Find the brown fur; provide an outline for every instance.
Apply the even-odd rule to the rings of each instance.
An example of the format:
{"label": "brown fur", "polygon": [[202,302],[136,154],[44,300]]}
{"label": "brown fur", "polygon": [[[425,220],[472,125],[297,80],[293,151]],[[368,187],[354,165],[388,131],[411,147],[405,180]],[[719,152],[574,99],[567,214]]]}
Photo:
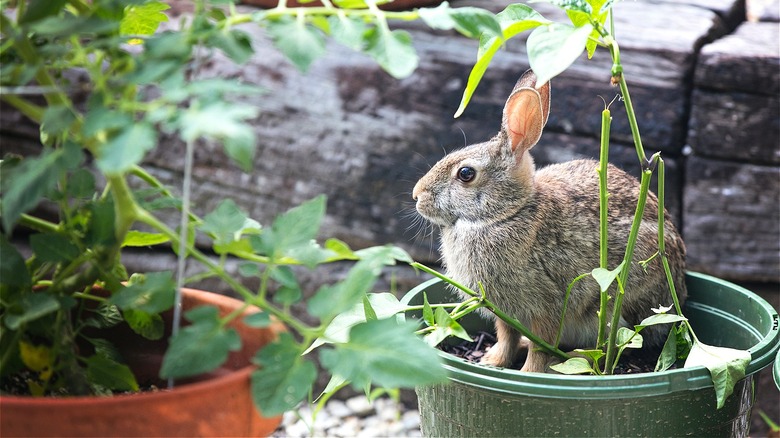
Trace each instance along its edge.
{"label": "brown fur", "polygon": [[[537,90],[530,85],[537,81],[529,70],[520,80],[507,101],[501,132],[490,141],[473,145],[449,154],[420,179],[413,191],[419,213],[441,228],[443,260],[449,276],[475,290],[481,282],[489,299],[501,309],[519,320],[547,342],[554,343],[567,286],[574,278],[599,266],[599,213],[597,161],[579,160],[553,165],[537,170],[528,151],[537,141],[549,113],[549,82]],[[652,313],[651,308],[672,303],[660,258],[655,258],[644,271],[637,262],[653,257],[657,250],[657,199],[651,193],[647,201],[621,314],[625,324],[633,326]],[[609,211],[609,267],[614,269],[622,260],[639,192],[639,181],[611,165],[608,171]],[[573,288],[565,321],[562,345],[568,348],[593,348],[597,331],[598,287],[591,278],[580,282]],[[665,242],[678,296],[685,300],[684,268],[685,247],[666,211]],[[518,332],[496,320],[498,342],[483,359],[483,363],[508,367],[515,358],[520,340]],[[545,372],[550,357],[531,348],[522,371]],[[661,347],[669,327],[655,325],[642,332],[646,346]],[[475,168],[476,178],[464,183],[456,177],[463,166]]]}

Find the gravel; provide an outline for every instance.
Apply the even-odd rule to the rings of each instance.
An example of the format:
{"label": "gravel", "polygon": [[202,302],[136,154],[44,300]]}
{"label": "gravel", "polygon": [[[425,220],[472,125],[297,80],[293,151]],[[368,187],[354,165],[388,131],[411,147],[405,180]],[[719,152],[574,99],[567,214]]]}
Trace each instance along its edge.
{"label": "gravel", "polygon": [[416,408],[411,409],[389,398],[379,398],[372,403],[364,396],[356,396],[345,401],[337,400],[330,400],[318,414],[313,428],[309,427],[312,411],[308,405],[304,405],[297,410],[285,413],[282,424],[271,436],[277,438],[288,437],[292,438],[301,437],[420,437],[420,417]]}

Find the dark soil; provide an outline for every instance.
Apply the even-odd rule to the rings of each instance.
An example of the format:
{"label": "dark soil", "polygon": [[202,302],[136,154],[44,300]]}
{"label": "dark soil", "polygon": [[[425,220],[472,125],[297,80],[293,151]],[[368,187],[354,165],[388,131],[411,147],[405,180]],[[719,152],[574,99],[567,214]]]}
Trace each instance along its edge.
{"label": "dark soil", "polygon": [[[464,341],[456,345],[443,344],[439,347],[444,351],[455,356],[471,362],[478,363],[490,347],[496,343],[496,339],[494,333],[482,332],[478,332],[472,342]],[[623,355],[615,370],[615,374],[623,375],[653,372],[658,355],[658,351],[642,351],[644,350],[630,351],[626,350]],[[510,368],[519,370],[522,366],[525,360],[525,354],[521,354],[516,361]]]}
{"label": "dark soil", "polygon": [[[4,377],[0,381],[0,395],[19,396],[31,396],[29,388],[28,381],[33,381],[37,380],[36,373],[25,369]],[[139,382],[139,392],[127,391],[114,391],[109,393],[114,395],[127,394],[132,394],[144,392],[155,392],[164,390],[165,386],[164,383],[157,380],[151,380],[147,382]],[[51,397],[65,397],[74,395],[69,393],[64,389],[53,391],[48,391],[44,396]],[[107,393],[101,395],[109,395]]]}

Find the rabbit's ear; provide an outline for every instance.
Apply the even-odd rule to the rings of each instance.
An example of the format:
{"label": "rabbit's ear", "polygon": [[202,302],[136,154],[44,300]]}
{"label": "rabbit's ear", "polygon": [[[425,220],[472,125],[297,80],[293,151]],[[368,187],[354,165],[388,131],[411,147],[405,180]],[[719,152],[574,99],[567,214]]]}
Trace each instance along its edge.
{"label": "rabbit's ear", "polygon": [[529,69],[518,81],[512,93],[506,102],[503,115],[503,124],[502,128],[506,133],[509,139],[512,152],[516,155],[529,149],[539,141],[543,128],[547,121],[550,108],[550,85],[548,81],[539,88],[535,88],[536,82],[536,75]]}

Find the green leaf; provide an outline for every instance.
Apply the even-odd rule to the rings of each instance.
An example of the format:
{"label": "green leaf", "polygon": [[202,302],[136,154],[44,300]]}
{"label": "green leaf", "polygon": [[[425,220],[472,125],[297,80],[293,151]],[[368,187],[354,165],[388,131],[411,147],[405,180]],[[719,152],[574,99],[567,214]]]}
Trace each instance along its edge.
{"label": "green leaf", "polygon": [[94,355],[85,360],[88,377],[91,383],[95,384],[117,391],[139,391],[139,386],[132,372],[128,366],[116,362],[106,357],[99,355]]}
{"label": "green leaf", "polygon": [[[90,34],[94,35],[113,32],[118,29],[118,24],[112,20],[108,20],[93,16],[89,17],[75,16],[68,14],[63,14],[59,16],[50,16],[35,22],[30,25],[30,29],[39,37],[45,36],[50,38],[61,37],[68,37],[75,34],[85,36]],[[55,49],[51,45],[47,46],[50,50]]]}
{"label": "green leaf", "polygon": [[589,15],[592,13],[592,8],[589,1],[585,0],[544,0],[563,9],[569,11],[577,11],[582,12]]}
{"label": "green leaf", "polygon": [[452,10],[447,2],[442,4],[434,8],[421,8],[418,12],[421,19],[427,26],[433,29],[446,30],[450,30],[454,28],[455,24],[450,14]]}
{"label": "green leaf", "polygon": [[251,262],[243,262],[238,265],[238,271],[241,276],[246,277],[261,277],[262,273],[257,263]]}
{"label": "green leaf", "polygon": [[385,245],[381,246],[375,246],[356,251],[354,255],[358,257],[360,260],[364,260],[378,266],[393,266],[398,261],[410,264],[414,262],[412,258],[406,251],[399,247],[392,245]]}
{"label": "green leaf", "polygon": [[61,11],[67,0],[30,0],[23,15],[19,20],[19,24],[24,24],[31,23],[50,16],[58,15]]}
{"label": "green leaf", "polygon": [[357,260],[358,258],[348,245],[344,242],[338,239],[331,238],[325,241],[324,248],[329,251],[330,251],[332,255],[328,260],[330,261],[345,260]]}
{"label": "green leaf", "polygon": [[594,11],[594,15],[599,15],[607,13],[609,10],[617,0],[588,0],[589,3]]}
{"label": "green leaf", "polygon": [[349,342],[342,344],[336,344],[336,348],[320,351],[321,364],[332,373],[340,375],[352,382],[354,387],[361,388],[373,383],[380,386],[395,388],[400,387],[411,387],[441,382],[447,378],[436,350],[430,347],[413,333],[417,325],[412,322],[398,322],[394,319],[380,319],[359,324],[350,329]]}
{"label": "green leaf", "polygon": [[125,8],[123,17],[120,23],[120,35],[143,36],[153,35],[156,31],[161,23],[168,21],[167,15],[162,12],[170,8],[170,6],[161,2],[154,1],[142,4],[129,5]]}
{"label": "green leaf", "polygon": [[325,40],[321,32],[308,26],[302,21],[286,18],[267,22],[267,28],[276,48],[289,59],[297,68],[303,72],[307,71],[313,61],[325,53]]}
{"label": "green leaf", "polygon": [[601,292],[606,292],[607,290],[619,275],[622,269],[624,262],[617,267],[612,271],[602,268],[596,268],[591,272],[592,277],[596,280],[600,287]]}
{"label": "green leaf", "polygon": [[166,235],[159,233],[152,233],[135,230],[129,230],[122,244],[123,247],[147,247],[169,242],[170,240]]}
{"label": "green leaf", "polygon": [[85,320],[85,325],[98,328],[106,328],[115,326],[124,321],[123,317],[119,310],[116,306],[104,303],[100,303],[95,310],[91,312],[91,316]]}
{"label": "green leaf", "polygon": [[273,295],[273,302],[281,304],[287,306],[291,305],[300,301],[302,297],[302,290],[299,288],[294,288],[283,286],[278,289]]}
{"label": "green leaf", "polygon": [[28,270],[24,259],[20,252],[12,245],[8,241],[5,235],[0,235],[0,263],[0,276],[3,286],[12,287],[22,289],[28,288],[32,282],[31,276]]}
{"label": "green leaf", "polygon": [[434,347],[447,337],[454,336],[467,341],[472,341],[472,339],[463,327],[455,320],[451,316],[444,308],[439,307],[434,311],[435,331],[425,337],[425,342]]}
{"label": "green leaf", "polygon": [[408,32],[401,30],[390,30],[386,28],[376,27],[367,31],[364,37],[366,42],[365,53],[371,57],[388,73],[397,79],[402,79],[411,75],[418,66],[419,59],[412,45],[411,37]]}
{"label": "green leaf", "polygon": [[104,144],[100,147],[97,159],[97,165],[100,170],[109,174],[120,174],[128,171],[135,165],[141,162],[147,152],[155,146],[157,142],[157,132],[150,124],[143,122],[139,122],[131,125],[122,130],[116,135],[112,137]]}
{"label": "green leaf", "polygon": [[698,366],[704,366],[709,370],[715,390],[718,410],[723,407],[726,399],[733,391],[735,384],[745,376],[745,370],[751,360],[751,355],[749,351],[712,346],[696,341],[693,345],[684,366],[686,368]]}
{"label": "green leaf", "polygon": [[90,204],[88,208],[90,213],[90,219],[89,226],[84,241],[87,246],[112,245],[116,241],[115,224],[115,214],[113,200],[109,200]]}
{"label": "green leaf", "polygon": [[253,372],[251,378],[251,388],[253,400],[264,416],[269,417],[279,415],[296,407],[306,396],[310,392],[317,375],[316,368],[312,362],[301,357],[299,346],[289,333],[282,333],[277,341],[266,346],[259,351],[253,360],[261,368]]}
{"label": "green leaf", "polygon": [[154,314],[162,312],[169,309],[173,306],[175,298],[176,285],[173,279],[171,272],[164,271],[162,272],[152,272],[140,277],[131,284],[122,288],[117,292],[112,295],[108,302],[118,307],[123,310],[138,310]]}
{"label": "green leaf", "polygon": [[326,196],[320,195],[278,216],[273,222],[271,229],[264,232],[261,236],[262,248],[258,248],[273,258],[279,259],[291,250],[303,246],[310,246],[312,240],[316,238],[325,212]]}
{"label": "green leaf", "polygon": [[81,251],[68,237],[58,233],[39,233],[30,236],[30,245],[38,259],[45,262],[62,263],[71,261],[80,255]]}
{"label": "green leaf", "polygon": [[435,8],[424,8],[419,10],[420,17],[430,28],[445,30],[455,29],[467,37],[474,38],[484,35],[486,37],[496,37],[503,40],[503,34],[501,26],[497,19],[493,14],[486,10],[472,7],[450,8],[448,4],[444,3]]}
{"label": "green leaf", "polygon": [[243,321],[247,326],[255,328],[264,328],[270,326],[272,321],[270,315],[266,312],[258,312],[247,315],[243,319]]}
{"label": "green leaf", "polygon": [[106,108],[100,103],[91,103],[82,127],[82,132],[85,137],[93,137],[100,133],[103,133],[127,127],[134,123],[133,118],[128,114]]}
{"label": "green leaf", "polygon": [[304,243],[289,249],[285,255],[291,259],[294,260],[311,269],[322,263],[333,259],[333,252],[320,246],[316,241],[312,240],[307,243]]}
{"label": "green leaf", "polygon": [[344,16],[333,16],[328,19],[333,39],[349,48],[358,51],[362,50],[364,46],[363,36],[369,28],[363,20],[356,18]]}
{"label": "green leaf", "polygon": [[221,100],[202,105],[191,105],[184,113],[179,122],[182,139],[187,143],[201,137],[225,141],[225,150],[229,157],[245,171],[251,169],[256,146],[256,137],[251,125],[245,122],[257,115],[257,108],[249,105],[223,101]]}
{"label": "green leaf", "polygon": [[221,326],[217,308],[204,306],[189,311],[185,316],[192,324],[181,329],[177,335],[172,337],[170,345],[164,357],[159,377],[166,378],[179,378],[192,376],[212,371],[225,362],[230,351],[238,351],[241,346],[241,339],[234,329]]}
{"label": "green leaf", "polygon": [[58,136],[67,130],[72,125],[76,118],[72,110],[64,105],[49,106],[44,113],[40,129],[41,133],[53,137]]}
{"label": "green leaf", "polygon": [[376,311],[373,307],[371,303],[368,295],[363,297],[363,301],[362,303],[364,308],[364,312],[366,321],[376,320],[378,319]]}
{"label": "green leaf", "polygon": [[87,199],[93,197],[95,190],[95,179],[93,174],[87,169],[78,169],[72,173],[68,179],[67,184],[67,191],[68,195],[77,198]]}
{"label": "green leaf", "polygon": [[625,348],[641,348],[643,343],[643,337],[635,331],[625,327],[619,327],[616,338],[616,343],[621,351]]}
{"label": "green leaf", "polygon": [[675,364],[678,358],[677,355],[677,332],[673,327],[669,332],[667,339],[658,358],[654,371],[657,372],[665,371]]}
{"label": "green leaf", "polygon": [[4,318],[5,326],[14,331],[24,324],[38,319],[51,313],[55,312],[60,309],[60,304],[56,297],[45,292],[35,292],[37,293],[27,294],[23,296],[19,303],[21,308],[21,312],[7,313]]}
{"label": "green leaf", "polygon": [[3,172],[0,182],[2,189],[1,209],[2,213],[2,224],[5,231],[9,233],[21,215],[36,206],[42,197],[48,192],[54,188],[57,182],[67,171],[76,167],[81,163],[83,156],[81,149],[73,143],[66,143],[65,147],[54,149],[45,149],[44,153],[38,157],[24,159],[16,166]]}
{"label": "green leaf", "polygon": [[118,349],[109,341],[105,339],[99,338],[89,338],[88,340],[95,350],[95,354],[111,360],[118,363],[122,363],[122,358],[120,353]]}
{"label": "green leaf", "polygon": [[642,329],[649,326],[679,322],[688,320],[684,316],[673,314],[655,314],[651,316],[646,318],[637,325],[636,324],[635,329],[638,333]]}
{"label": "green leaf", "polygon": [[[346,343],[349,339],[349,331],[356,325],[367,321],[364,302],[356,303],[349,309],[338,314],[330,323],[326,328],[324,334],[314,342],[304,353],[305,354],[324,344],[331,343]],[[393,294],[387,293],[371,293],[366,296],[371,306],[375,311],[376,319],[385,319],[397,314],[405,308]]]}
{"label": "green leaf", "polygon": [[599,349],[575,349],[574,351],[578,354],[586,357],[591,359],[592,363],[596,363],[600,359],[607,354],[603,350]]}
{"label": "green leaf", "polygon": [[[334,4],[335,4],[341,8],[352,9],[364,9],[369,8],[365,0],[334,0]],[[380,0],[374,3],[378,5],[385,3],[392,0]],[[305,0],[308,1],[313,1],[311,0]]]}
{"label": "green leaf", "polygon": [[579,357],[573,357],[562,363],[550,366],[551,369],[559,373],[568,375],[585,374],[595,374],[595,373],[587,359]]}
{"label": "green leaf", "polygon": [[275,266],[268,268],[271,269],[270,277],[280,284],[280,288],[273,294],[273,300],[278,303],[285,305],[290,305],[299,301],[302,297],[302,291],[294,273],[289,266]]}
{"label": "green leaf", "polygon": [[371,290],[382,269],[367,261],[360,261],[352,267],[344,280],[333,285],[323,285],[308,302],[308,309],[310,314],[325,321],[361,302],[363,296]]}
{"label": "green leaf", "polygon": [[254,132],[250,129],[246,129],[239,133],[225,138],[224,143],[225,152],[229,158],[245,172],[251,172],[256,152],[256,138]]}
{"label": "green leaf", "polygon": [[123,312],[124,319],[134,332],[147,339],[154,340],[158,340],[162,338],[164,334],[165,327],[163,319],[159,314],[153,314],[140,310],[132,309],[128,309]]}
{"label": "green leaf", "polygon": [[260,232],[261,228],[259,223],[249,218],[232,199],[226,199],[221,202],[215,210],[206,215],[203,219],[203,223],[199,227],[201,231],[214,236],[214,250],[219,254],[227,253],[225,246],[231,243],[239,241],[244,234],[256,234]]}
{"label": "green leaf", "polygon": [[550,22],[529,6],[522,4],[512,4],[495,16],[503,29],[503,39],[495,36],[483,35],[480,39],[480,44],[477,61],[472,69],[459,107],[454,117],[458,117],[464,112],[493,57],[503,45],[504,41],[526,31]]}
{"label": "green leaf", "polygon": [[423,294],[423,319],[425,323],[429,326],[433,326],[435,324],[435,320],[433,310],[427,298],[427,294],[425,291]]}
{"label": "green leaf", "polygon": [[565,70],[578,58],[585,48],[589,36],[593,30],[592,25],[586,24],[580,27],[575,27],[559,24],[552,24],[534,29],[527,41],[528,53],[530,65],[537,76],[537,87],[545,83]]}
{"label": "green leaf", "polygon": [[233,61],[239,64],[242,64],[248,61],[254,53],[251,43],[251,38],[244,32],[237,29],[231,29],[228,31],[215,33],[211,35],[207,42],[210,45],[218,48]]}
{"label": "green leaf", "polygon": [[495,16],[487,10],[471,7],[461,7],[450,10],[450,16],[454,23],[454,28],[464,35],[470,38],[476,38],[482,35],[489,37],[496,37],[503,40],[503,32],[502,27]]}

